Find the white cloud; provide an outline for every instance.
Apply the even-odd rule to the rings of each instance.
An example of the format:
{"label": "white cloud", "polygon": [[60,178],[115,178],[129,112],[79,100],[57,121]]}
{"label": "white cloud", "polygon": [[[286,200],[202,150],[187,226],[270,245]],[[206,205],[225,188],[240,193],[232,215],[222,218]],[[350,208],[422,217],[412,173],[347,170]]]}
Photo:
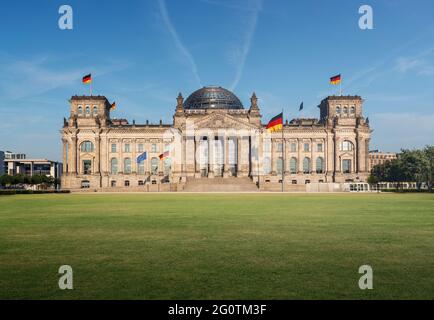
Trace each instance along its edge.
{"label": "white cloud", "polygon": [[201,81],[196,63],[192,55],[187,48],[183,43],[175,28],[172,23],[167,10],[165,0],[159,0],[159,7],[161,16],[163,20],[165,26],[172,37],[176,46],[180,52],[187,60],[191,68],[193,74],[199,86],[202,87]]}
{"label": "white cloud", "polygon": [[259,14],[262,9],[262,0],[258,0],[254,2],[252,7],[253,11],[251,12],[247,22],[246,33],[245,31],[243,42],[242,40],[243,45],[242,47],[232,52],[232,59],[236,66],[236,70],[235,77],[231,86],[230,87],[231,91],[235,89],[239,83],[243,74],[244,69],[247,57],[250,51],[253,37],[256,30]]}
{"label": "white cloud", "polygon": [[92,71],[93,78],[128,68],[128,63],[116,61],[109,61],[100,67],[84,67],[72,69],[56,66],[57,67],[50,66],[50,62],[54,58],[44,57],[39,57],[26,60],[11,58],[3,58],[0,62],[0,66],[2,70],[0,77],[0,91],[4,99],[20,99],[37,95],[62,87],[77,83],[83,75]]}

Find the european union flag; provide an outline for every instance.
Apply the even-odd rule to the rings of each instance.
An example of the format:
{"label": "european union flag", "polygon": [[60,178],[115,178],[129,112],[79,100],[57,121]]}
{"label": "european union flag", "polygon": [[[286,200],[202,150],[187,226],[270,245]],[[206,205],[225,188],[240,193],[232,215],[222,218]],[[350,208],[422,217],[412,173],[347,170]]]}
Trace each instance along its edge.
{"label": "european union flag", "polygon": [[145,150],[145,152],[138,156],[137,161],[138,165],[139,164],[145,160],[147,159],[147,153]]}
{"label": "european union flag", "polygon": [[299,112],[300,111],[304,109],[304,102],[302,102],[299,108]]}

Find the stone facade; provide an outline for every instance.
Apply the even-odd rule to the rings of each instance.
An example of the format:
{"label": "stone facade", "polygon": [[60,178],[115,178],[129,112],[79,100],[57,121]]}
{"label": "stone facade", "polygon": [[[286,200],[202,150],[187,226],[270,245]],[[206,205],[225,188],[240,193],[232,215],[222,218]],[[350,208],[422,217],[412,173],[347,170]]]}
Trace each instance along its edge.
{"label": "stone facade", "polygon": [[[189,181],[201,179],[222,179],[249,178],[262,190],[280,190],[283,179],[285,190],[298,190],[307,183],[318,183],[356,181],[365,181],[369,173],[369,145],[371,130],[362,113],[363,100],[358,96],[330,96],[319,103],[320,119],[295,119],[284,124],[283,132],[268,133],[263,123],[256,95],[252,96],[250,109],[226,107],[222,102],[192,108],[185,104],[181,93],[177,99],[177,105],[172,124],[130,124],[126,121],[112,120],[110,116],[111,103],[103,96],[73,96],[70,101],[70,114],[61,131],[63,144],[63,163],[62,188],[77,189],[132,191],[181,191]],[[135,159],[146,151],[148,158],[139,164]],[[212,96],[209,88],[202,88],[200,93],[203,97]],[[233,106],[233,101],[227,105]]]}

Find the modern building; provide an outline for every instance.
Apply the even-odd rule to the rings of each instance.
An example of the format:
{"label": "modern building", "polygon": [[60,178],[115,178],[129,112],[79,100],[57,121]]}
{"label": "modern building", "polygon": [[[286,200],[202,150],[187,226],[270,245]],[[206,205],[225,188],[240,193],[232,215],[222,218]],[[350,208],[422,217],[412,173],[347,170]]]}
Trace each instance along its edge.
{"label": "modern building", "polygon": [[5,164],[4,159],[5,161],[5,155],[4,151],[0,151],[0,176],[5,174]]}
{"label": "modern building", "polygon": [[390,161],[398,158],[396,153],[388,152],[383,152],[379,150],[373,150],[369,152],[369,155],[370,169],[377,165],[383,164],[387,161]]}
{"label": "modern building", "polygon": [[[282,186],[288,191],[303,188],[310,183],[349,182],[365,181],[369,173],[369,144],[372,131],[363,115],[363,99],[358,96],[330,96],[320,102],[320,119],[296,119],[284,122],[282,131],[270,133],[266,130],[267,119],[262,118],[256,95],[252,95],[249,108],[244,108],[243,104],[232,92],[220,87],[203,87],[192,94],[185,100],[179,93],[172,123],[138,124],[124,120],[115,120],[110,117],[111,105],[105,96],[73,96],[70,100],[70,114],[61,131],[63,146],[63,164],[62,187],[68,189],[90,188],[94,190],[145,191],[191,190],[192,186],[201,191],[206,191],[208,187],[217,184],[228,183],[252,190],[281,190]],[[146,160],[136,160],[146,151]]]}
{"label": "modern building", "polygon": [[5,152],[6,156],[4,161],[5,173],[11,175],[23,174],[28,176],[39,175],[43,175],[50,176],[56,178],[60,178],[62,173],[62,164],[58,162],[46,159],[27,159],[26,154],[16,154],[9,152]]}

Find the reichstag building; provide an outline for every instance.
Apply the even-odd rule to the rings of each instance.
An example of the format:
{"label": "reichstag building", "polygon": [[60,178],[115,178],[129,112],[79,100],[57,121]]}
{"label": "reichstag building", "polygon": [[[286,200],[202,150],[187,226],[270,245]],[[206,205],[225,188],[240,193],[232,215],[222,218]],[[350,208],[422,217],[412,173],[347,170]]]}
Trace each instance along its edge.
{"label": "reichstag building", "polygon": [[63,146],[63,163],[62,188],[74,190],[84,189],[103,191],[278,191],[304,191],[307,184],[320,184],[365,181],[369,173],[369,143],[372,130],[363,115],[363,99],[358,96],[329,96],[319,103],[319,119],[296,119],[284,122],[282,131],[269,133],[265,128],[269,119],[263,119],[256,95],[252,95],[249,108],[245,108],[235,94],[221,87],[204,87],[193,93],[186,99],[179,93],[172,123],[131,123],[124,119],[112,119],[110,115],[112,105],[105,96],[73,96],[70,100],[70,114],[61,131]]}

